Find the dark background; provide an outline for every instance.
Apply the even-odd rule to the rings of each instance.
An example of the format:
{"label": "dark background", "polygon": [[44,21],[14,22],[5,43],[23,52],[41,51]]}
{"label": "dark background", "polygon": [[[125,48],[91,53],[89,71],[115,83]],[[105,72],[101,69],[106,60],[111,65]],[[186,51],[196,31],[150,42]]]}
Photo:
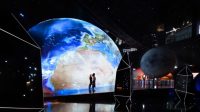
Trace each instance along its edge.
{"label": "dark background", "polygon": [[1,53],[0,58],[0,91],[1,89],[0,96],[0,106],[3,107],[30,107],[39,108],[43,107],[43,100],[42,85],[41,81],[42,81],[41,71],[40,56],[40,49],[34,47],[12,36],[7,33],[0,31],[0,49]]}
{"label": "dark background", "polygon": [[[195,32],[196,28],[199,18],[198,19],[199,14],[198,3],[197,1],[192,1],[184,0],[180,1],[164,0],[161,1],[157,0],[123,0],[125,1],[117,0],[58,0],[60,1],[52,0],[22,0],[24,1],[18,0],[12,1],[12,0],[2,3],[3,8],[14,15],[24,27],[27,30],[38,23],[47,19],[67,17],[68,18],[75,18],[87,21],[99,27],[107,33],[115,42],[117,37],[123,40],[124,44],[118,46],[121,51],[125,48],[136,48],[139,50],[131,55],[133,65],[137,68],[140,66],[139,63],[142,56],[146,51],[152,48],[157,44],[157,46],[166,46],[173,50],[177,53],[180,63],[194,64],[199,66],[200,60],[198,60],[199,53],[199,39],[195,38],[196,36]],[[193,23],[193,34],[192,38],[184,41],[178,42],[168,45],[165,44],[166,33],[174,28],[181,28],[188,22]],[[10,28],[9,30],[22,38],[24,37],[22,32],[17,32],[13,31],[13,25],[10,21],[8,26],[7,24],[5,28]],[[159,26],[163,26],[163,31],[159,32],[157,30]],[[26,40],[33,43],[29,38],[23,38]],[[197,43],[194,46],[193,42]]]}
{"label": "dark background", "polygon": [[[2,12],[0,28],[4,29],[35,45],[36,44],[25,31],[40,22],[48,19],[65,17],[70,18],[75,18],[87,21],[97,26],[106,32],[115,42],[117,38],[123,40],[123,44],[118,46],[121,52],[125,48],[137,48],[138,50],[130,54],[131,61],[132,67],[136,68],[140,67],[140,60],[143,54],[148,50],[156,46],[169,48],[175,52],[177,56],[178,66],[180,68],[186,64],[192,65],[192,70],[195,72],[200,72],[200,39],[196,32],[199,31],[197,27],[199,23],[200,19],[200,11],[198,5],[198,1],[186,0],[177,1],[171,0],[122,0],[58,0],[9,0],[1,2],[1,11]],[[21,50],[17,50],[22,48],[15,47],[19,45],[12,44],[11,40],[0,41],[2,43],[1,54],[5,54],[5,57],[10,56],[24,66],[27,66],[27,64],[23,64],[19,57],[23,57],[26,53],[30,52],[30,56],[33,62],[37,62],[38,69],[40,68],[39,59],[39,50],[32,50],[33,48],[26,47],[27,51]],[[180,28],[184,27],[183,23],[187,24],[185,23],[190,22],[192,23],[192,37],[187,39],[169,44],[165,44],[166,33],[174,28]],[[7,70],[9,74],[13,74],[19,68],[15,66],[16,67],[5,67],[11,69],[13,70]],[[164,26],[163,31],[160,32],[156,30],[158,26]],[[12,48],[5,50],[4,43],[7,43],[7,46]],[[16,49],[17,53],[13,54],[8,51]],[[3,80],[2,84],[7,81]],[[14,61],[12,64],[16,65]],[[15,43],[14,39],[12,43]],[[20,22],[22,26],[19,25]],[[24,80],[23,78],[19,80]],[[41,88],[37,90],[40,91]],[[5,53],[7,52],[12,54]],[[22,25],[24,28],[23,30]]]}

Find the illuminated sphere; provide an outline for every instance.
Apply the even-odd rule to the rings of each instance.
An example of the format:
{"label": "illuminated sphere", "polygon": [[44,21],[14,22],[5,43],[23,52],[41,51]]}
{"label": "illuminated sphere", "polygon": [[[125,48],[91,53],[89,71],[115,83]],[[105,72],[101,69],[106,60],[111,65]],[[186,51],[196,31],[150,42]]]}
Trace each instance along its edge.
{"label": "illuminated sphere", "polygon": [[142,71],[143,69],[144,74],[152,78],[152,77],[159,78],[169,73],[170,72],[172,72],[176,63],[176,59],[175,55],[171,50],[164,48],[153,48],[149,50],[142,56],[142,58],[140,64]]}
{"label": "illuminated sphere", "polygon": [[39,45],[41,48],[42,73],[43,81],[43,87],[45,95],[63,95],[84,94],[88,93],[89,77],[90,74],[95,73],[96,75],[96,92],[114,92],[114,87],[117,68],[120,62],[121,58],[121,54],[118,48],[115,44],[113,40],[104,32],[100,29],[92,24],[81,20],[69,18],[57,18],[44,21],[30,28],[29,33]]}

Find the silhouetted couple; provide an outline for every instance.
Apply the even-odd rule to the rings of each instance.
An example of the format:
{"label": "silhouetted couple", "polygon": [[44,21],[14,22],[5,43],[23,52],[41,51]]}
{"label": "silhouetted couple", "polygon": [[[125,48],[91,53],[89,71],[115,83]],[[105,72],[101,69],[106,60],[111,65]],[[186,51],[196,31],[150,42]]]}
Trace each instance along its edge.
{"label": "silhouetted couple", "polygon": [[96,80],[95,73],[91,74],[90,73],[89,80],[90,80],[89,87],[89,93],[93,92],[94,93],[95,92]]}

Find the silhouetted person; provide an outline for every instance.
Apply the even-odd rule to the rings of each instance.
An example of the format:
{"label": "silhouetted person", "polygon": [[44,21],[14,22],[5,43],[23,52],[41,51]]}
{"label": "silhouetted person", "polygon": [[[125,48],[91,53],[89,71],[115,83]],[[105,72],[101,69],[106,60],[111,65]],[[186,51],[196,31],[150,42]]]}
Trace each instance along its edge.
{"label": "silhouetted person", "polygon": [[89,79],[90,83],[89,81],[89,93],[91,93],[92,80],[92,75],[90,73]]}
{"label": "silhouetted person", "polygon": [[92,90],[94,94],[95,90],[94,88],[96,87],[96,80],[95,73],[93,73],[92,76]]}
{"label": "silhouetted person", "polygon": [[145,80],[146,76],[144,74],[142,77],[142,88],[145,88]]}
{"label": "silhouetted person", "polygon": [[92,82],[92,77],[91,73],[89,77],[90,83],[89,84],[89,88],[91,88]]}
{"label": "silhouetted person", "polygon": [[[89,84],[89,93],[91,93],[91,90],[94,94],[95,90],[94,88],[96,87],[96,80],[95,73],[93,73],[93,74],[89,76],[90,83]],[[91,87],[92,85],[92,89]]]}

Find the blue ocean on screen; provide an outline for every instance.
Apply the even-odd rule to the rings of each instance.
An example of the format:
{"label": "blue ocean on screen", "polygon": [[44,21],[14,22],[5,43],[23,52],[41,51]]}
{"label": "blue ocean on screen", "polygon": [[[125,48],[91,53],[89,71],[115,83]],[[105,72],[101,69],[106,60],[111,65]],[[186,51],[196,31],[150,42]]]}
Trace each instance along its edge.
{"label": "blue ocean on screen", "polygon": [[56,18],[41,22],[29,29],[29,33],[41,48],[42,75],[43,81],[43,90],[45,96],[56,96],[82,94],[88,94],[89,76],[90,74],[95,73],[96,75],[96,88],[95,92],[99,93],[110,92],[114,92],[114,87],[117,69],[122,57],[120,52],[118,48],[112,39],[103,31],[90,23],[81,20],[70,18]]}

